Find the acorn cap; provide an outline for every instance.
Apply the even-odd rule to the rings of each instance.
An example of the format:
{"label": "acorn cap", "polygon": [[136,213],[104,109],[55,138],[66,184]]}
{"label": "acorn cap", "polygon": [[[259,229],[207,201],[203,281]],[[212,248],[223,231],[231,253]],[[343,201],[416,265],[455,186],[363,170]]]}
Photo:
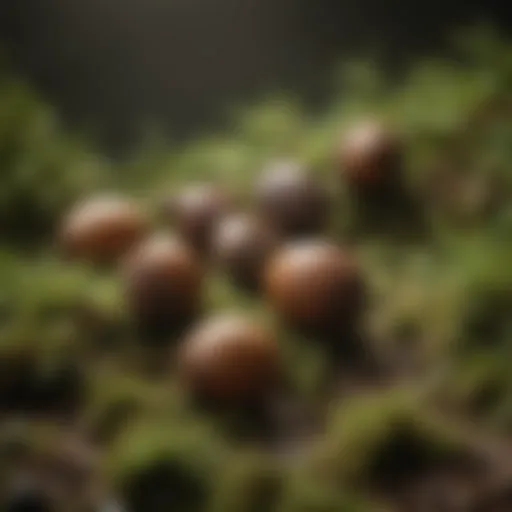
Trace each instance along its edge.
{"label": "acorn cap", "polygon": [[262,219],[254,215],[243,213],[238,213],[226,217],[218,224],[213,237],[213,255],[219,266],[229,274],[234,281],[244,287],[257,288],[261,281],[265,263],[278,245],[278,236]]}
{"label": "acorn cap", "polygon": [[203,270],[194,252],[181,239],[165,233],[156,233],[146,240],[132,251],[124,263],[123,268],[126,295],[130,310],[136,318],[144,321],[148,320],[162,321],[171,325],[179,323],[195,314],[200,307],[202,290]]}
{"label": "acorn cap", "polygon": [[299,163],[288,161],[280,161],[269,166],[263,173],[256,186],[256,200],[258,209],[261,215],[283,235],[306,235],[316,233],[324,228],[327,223],[330,203],[330,198],[325,188],[313,178],[309,170]]}
{"label": "acorn cap", "polygon": [[353,325],[361,309],[362,295],[362,281],[358,267],[353,257],[347,252],[333,244],[325,241],[305,241],[291,244],[279,251],[269,263],[265,273],[265,288],[268,299],[280,315],[291,325],[316,331],[338,331]]}
{"label": "acorn cap", "polygon": [[225,314],[210,318],[198,325],[185,339],[179,359],[179,368],[181,377],[187,389],[195,395],[225,402],[235,402],[258,397],[265,394],[276,381],[280,368],[280,357],[277,343],[273,336],[257,323],[236,314]]}
{"label": "acorn cap", "polygon": [[114,195],[99,195],[87,199],[75,205],[65,218],[59,233],[59,242],[64,254],[71,258],[97,264],[114,263],[120,258],[146,234],[149,226],[149,219],[138,205],[130,199]]}
{"label": "acorn cap", "polygon": [[201,183],[190,185],[183,189],[164,206],[164,215],[174,222],[176,228],[182,237],[196,250],[202,254],[209,251],[212,232],[216,224],[232,207],[232,200],[226,192],[213,184]]}

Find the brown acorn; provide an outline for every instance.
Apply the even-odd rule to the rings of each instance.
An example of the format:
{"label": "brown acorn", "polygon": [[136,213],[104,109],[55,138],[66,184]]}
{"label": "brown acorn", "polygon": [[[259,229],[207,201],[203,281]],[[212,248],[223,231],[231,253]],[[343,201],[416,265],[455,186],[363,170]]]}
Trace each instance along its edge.
{"label": "brown acorn", "polygon": [[201,303],[203,272],[194,252],[186,243],[175,237],[162,233],[157,233],[138,246],[129,254],[124,266],[125,291],[129,309],[134,318],[143,325],[153,326],[174,327],[180,326],[197,313]]}
{"label": "brown acorn", "polygon": [[216,224],[232,207],[232,200],[226,192],[212,184],[201,183],[188,186],[182,190],[164,206],[164,216],[174,223],[176,228],[180,234],[193,248],[201,254],[209,252],[212,232]]}
{"label": "brown acorn", "polygon": [[357,264],[349,253],[327,241],[304,241],[292,244],[277,252],[268,265],[265,274],[265,289],[270,302],[287,323],[296,327],[317,333],[342,334],[354,326],[361,309],[363,292],[362,279]]}
{"label": "brown acorn", "polygon": [[384,187],[395,180],[400,171],[402,156],[402,148],[398,136],[389,128],[377,120],[369,119],[358,123],[345,134],[337,151],[336,158],[337,166],[341,167],[341,172],[349,187],[361,191],[370,191]]}
{"label": "brown acorn", "polygon": [[102,195],[92,197],[76,205],[65,218],[60,230],[59,237],[60,246],[65,254],[70,258],[96,264],[109,264],[117,262],[129,249],[142,239],[149,227],[149,219],[135,202],[127,198],[113,195]]}
{"label": "brown acorn", "polygon": [[281,161],[270,165],[264,172],[256,186],[256,201],[259,212],[274,227],[283,235],[292,236],[299,236],[313,234],[322,230],[327,224],[330,203],[330,199],[326,189],[314,179],[309,170],[299,163],[288,161]]}
{"label": "brown acorn", "polygon": [[206,320],[194,329],[185,339],[179,359],[179,371],[185,387],[194,395],[217,402],[228,403],[250,401],[264,395],[280,376],[280,357],[276,339],[259,324],[236,314],[223,314]]}
{"label": "brown acorn", "polygon": [[278,245],[278,238],[276,233],[260,218],[254,215],[241,213],[230,215],[221,221],[214,232],[212,244],[214,257],[220,266],[235,282],[243,287],[253,290],[258,288],[261,282],[264,267],[268,258]]}

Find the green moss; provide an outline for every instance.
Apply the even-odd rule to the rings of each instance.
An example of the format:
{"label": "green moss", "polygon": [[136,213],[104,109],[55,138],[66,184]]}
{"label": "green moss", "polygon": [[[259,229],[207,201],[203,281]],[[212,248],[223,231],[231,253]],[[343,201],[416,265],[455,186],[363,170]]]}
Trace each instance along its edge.
{"label": "green moss", "polygon": [[172,416],[139,421],[130,426],[119,439],[112,451],[112,456],[109,462],[109,473],[131,510],[152,510],[157,511],[175,508],[186,511],[203,510],[211,497],[224,457],[223,445],[208,428],[188,418]]}
{"label": "green moss", "polygon": [[371,396],[354,398],[351,402],[337,409],[333,415],[324,440],[320,442],[318,462],[343,481],[365,486],[400,485],[412,478],[420,476],[423,472],[452,461],[454,457],[463,456],[467,449],[452,430],[428,415],[428,411],[423,410],[421,393],[402,390],[378,393]]}
{"label": "green moss", "polygon": [[99,156],[87,150],[81,142],[65,134],[53,111],[47,107],[24,85],[9,78],[9,74],[0,70],[0,165],[2,171],[2,185],[0,195],[0,228],[6,240],[26,243],[34,240],[45,241],[51,236],[57,220],[67,206],[78,197],[106,181],[110,171]]}
{"label": "green moss", "polygon": [[288,479],[283,491],[283,496],[276,509],[279,512],[334,512],[338,511],[357,512],[387,512],[384,508],[370,498],[349,488],[326,478],[321,474],[308,470],[294,471]]}
{"label": "green moss", "polygon": [[226,467],[217,486],[212,502],[211,512],[273,512],[281,499],[283,488],[283,477],[284,471],[270,458],[260,453],[236,453]]}

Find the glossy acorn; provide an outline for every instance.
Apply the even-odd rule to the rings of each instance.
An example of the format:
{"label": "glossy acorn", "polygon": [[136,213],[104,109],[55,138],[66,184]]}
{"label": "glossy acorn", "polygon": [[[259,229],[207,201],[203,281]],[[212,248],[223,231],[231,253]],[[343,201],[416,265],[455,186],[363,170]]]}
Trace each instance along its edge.
{"label": "glossy acorn", "polygon": [[280,161],[272,164],[265,169],[256,185],[255,195],[258,212],[282,235],[291,237],[308,235],[318,233],[326,227],[328,219],[330,206],[330,198],[326,189],[317,181],[306,167],[299,163],[291,161]]}
{"label": "glossy acorn", "polygon": [[401,169],[403,153],[400,139],[394,131],[379,120],[369,119],[357,123],[345,133],[336,151],[335,160],[343,178],[350,188],[360,191],[370,191],[384,187],[396,180]]}
{"label": "glossy acorn", "polygon": [[364,290],[361,273],[353,256],[347,251],[327,241],[314,240],[293,243],[278,251],[268,264],[265,273],[265,289],[267,298],[277,312],[290,326],[318,333],[343,334],[353,327],[357,321],[362,308]]}
{"label": "glossy acorn", "polygon": [[147,216],[137,203],[125,197],[113,195],[98,195],[87,199],[75,205],[64,219],[59,232],[59,244],[63,253],[69,258],[95,264],[110,264],[115,263],[145,236],[149,227],[149,220]]}
{"label": "glossy acorn", "polygon": [[262,397],[269,391],[279,378],[280,370],[280,355],[275,337],[256,322],[236,314],[224,314],[209,318],[193,329],[185,339],[178,359],[179,371],[184,387],[195,396],[215,402],[226,403],[241,403]]}
{"label": "glossy acorn", "polygon": [[194,251],[181,239],[166,233],[156,233],[144,241],[131,252],[124,262],[122,272],[128,309],[134,319],[143,326],[159,326],[173,328],[187,321],[197,313],[201,305],[203,277],[203,269]]}
{"label": "glossy acorn", "polygon": [[203,255],[209,252],[212,233],[218,221],[232,209],[232,199],[226,191],[212,184],[207,183],[191,184],[184,188],[171,199],[164,204],[163,211],[164,217],[173,223],[180,235],[199,253]]}
{"label": "glossy acorn", "polygon": [[214,259],[221,269],[225,271],[232,279],[236,283],[242,287],[253,290],[258,289],[261,283],[264,268],[267,261],[279,244],[279,238],[273,229],[259,217],[253,214],[239,213],[227,216],[220,222],[214,232],[212,243],[212,252]]}

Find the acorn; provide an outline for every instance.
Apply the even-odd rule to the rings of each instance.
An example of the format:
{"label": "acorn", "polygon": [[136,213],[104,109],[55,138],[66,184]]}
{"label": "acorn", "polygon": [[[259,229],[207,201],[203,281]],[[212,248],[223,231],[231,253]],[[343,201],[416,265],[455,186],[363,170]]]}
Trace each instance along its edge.
{"label": "acorn", "polygon": [[182,190],[164,206],[164,216],[173,222],[178,232],[199,254],[203,255],[209,252],[212,232],[217,222],[232,209],[232,200],[226,192],[212,184],[201,183],[190,185]]}
{"label": "acorn", "polygon": [[136,247],[128,256],[123,266],[123,274],[126,298],[129,312],[140,327],[159,330],[161,327],[164,331],[181,326],[194,316],[199,310],[201,303],[203,276],[203,270],[193,250],[181,239],[165,233],[156,233]]}
{"label": "acorn", "polygon": [[281,235],[292,236],[300,236],[318,233],[327,225],[330,205],[330,199],[327,191],[318,181],[314,179],[310,171],[300,163],[289,161],[281,161],[271,165],[265,170],[256,186],[256,201],[259,212]]}
{"label": "acorn", "polygon": [[113,195],[99,195],[87,199],[74,206],[65,218],[60,230],[59,237],[60,245],[64,254],[73,259],[95,264],[110,264],[115,263],[145,235],[149,226],[149,219],[139,206],[133,201],[124,197]]}
{"label": "acorn", "polygon": [[264,267],[268,259],[278,245],[278,236],[270,226],[257,216],[250,214],[239,213],[228,216],[221,221],[214,232],[212,244],[214,258],[219,265],[232,279],[236,283],[242,287],[252,290],[258,289],[261,282]]}
{"label": "acorn", "polygon": [[337,165],[340,169],[343,177],[350,188],[362,192],[368,192],[382,189],[395,182],[401,170],[403,152],[400,140],[397,135],[380,121],[372,119],[359,122],[345,134],[335,156]]}
{"label": "acorn", "polygon": [[362,308],[363,290],[362,276],[354,257],[347,251],[327,241],[317,240],[294,242],[277,252],[267,266],[265,273],[265,291],[270,302],[281,317],[291,326],[316,333],[338,335],[347,333],[356,323]]}
{"label": "acorn", "polygon": [[214,403],[243,404],[260,399],[275,385],[280,373],[280,356],[276,339],[258,323],[237,314],[224,314],[209,318],[197,326],[185,339],[178,359],[180,376],[187,390],[194,396]]}

